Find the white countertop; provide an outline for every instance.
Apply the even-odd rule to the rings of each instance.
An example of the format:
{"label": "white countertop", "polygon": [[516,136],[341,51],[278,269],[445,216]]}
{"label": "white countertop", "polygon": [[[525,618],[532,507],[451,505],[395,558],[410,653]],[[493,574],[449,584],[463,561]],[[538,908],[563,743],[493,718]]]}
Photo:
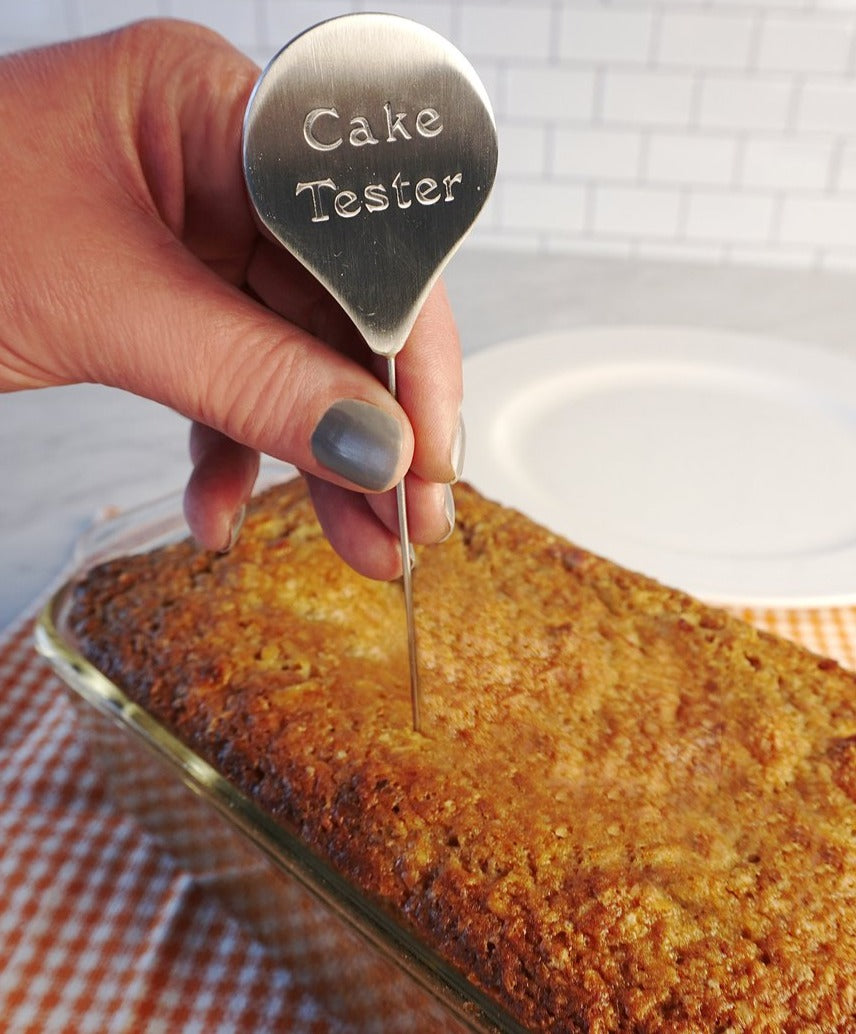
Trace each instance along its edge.
{"label": "white countertop", "polygon": [[[677,324],[752,332],[856,355],[856,291],[849,275],[574,257],[537,257],[464,248],[453,261],[446,276],[466,355],[495,343],[538,332],[604,324]],[[128,508],[182,488],[189,469],[186,421],[160,406],[111,389],[82,385],[6,395],[0,401],[0,479],[3,489],[0,511],[0,629],[11,621],[58,576],[68,562],[75,540],[104,507]]]}

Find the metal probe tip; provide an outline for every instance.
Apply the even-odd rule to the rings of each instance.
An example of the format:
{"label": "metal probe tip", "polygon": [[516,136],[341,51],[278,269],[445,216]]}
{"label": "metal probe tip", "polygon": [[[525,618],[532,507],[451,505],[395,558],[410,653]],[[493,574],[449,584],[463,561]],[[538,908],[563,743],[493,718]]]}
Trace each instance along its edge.
{"label": "metal probe tip", "polygon": [[[413,563],[409,532],[404,478],[396,485],[396,494],[399,534],[403,573],[402,581],[404,596],[408,650],[412,720],[414,732],[421,732],[421,703],[417,643],[413,594]],[[388,357],[388,388],[393,397],[397,397],[395,357]]]}

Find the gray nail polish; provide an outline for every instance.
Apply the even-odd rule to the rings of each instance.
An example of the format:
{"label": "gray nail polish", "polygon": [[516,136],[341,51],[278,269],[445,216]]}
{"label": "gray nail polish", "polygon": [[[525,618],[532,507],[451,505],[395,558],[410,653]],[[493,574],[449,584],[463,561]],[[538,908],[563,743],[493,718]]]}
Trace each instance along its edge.
{"label": "gray nail polish", "polygon": [[326,468],[368,490],[378,491],[388,486],[394,475],[401,451],[402,437],[399,422],[371,403],[349,399],[334,403],[323,415],[311,437],[311,450],[316,460]]}
{"label": "gray nail polish", "polygon": [[454,474],[454,481],[458,481],[462,474],[466,448],[466,435],[465,426],[462,417],[459,416],[457,428],[453,440],[451,455],[451,463]]}

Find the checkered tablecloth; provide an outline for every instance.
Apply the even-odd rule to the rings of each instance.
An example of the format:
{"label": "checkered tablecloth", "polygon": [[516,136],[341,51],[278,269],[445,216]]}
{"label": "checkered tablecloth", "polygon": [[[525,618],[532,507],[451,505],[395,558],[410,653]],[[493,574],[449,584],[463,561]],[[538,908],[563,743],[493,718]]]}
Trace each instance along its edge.
{"label": "checkered tablecloth", "polygon": [[128,818],[117,812],[108,800],[75,721],[72,704],[59,681],[34,652],[30,617],[10,628],[0,643],[0,1029],[16,1034],[62,1032],[198,1032],[283,1030],[320,1034],[332,1028],[325,1021],[323,1003],[294,988],[290,973],[279,967]]}
{"label": "checkered tablecloth", "polygon": [[[0,1029],[14,1034],[64,1032],[150,1032],[287,1031],[296,1034],[325,1034],[332,1031],[366,1031],[332,1014],[322,997],[276,962],[132,821],[113,808],[92,763],[65,690],[32,648],[32,617],[27,615],[0,637]],[[856,609],[740,612],[742,617],[856,668]]]}

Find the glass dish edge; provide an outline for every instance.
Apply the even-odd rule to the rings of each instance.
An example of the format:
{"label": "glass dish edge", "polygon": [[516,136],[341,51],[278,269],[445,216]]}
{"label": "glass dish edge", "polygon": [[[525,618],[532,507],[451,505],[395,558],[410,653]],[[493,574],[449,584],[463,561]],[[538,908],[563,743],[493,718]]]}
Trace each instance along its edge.
{"label": "glass dish edge", "polygon": [[[131,699],[78,651],[71,637],[64,631],[63,622],[76,581],[93,565],[122,554],[146,551],[189,534],[181,514],[181,495],[173,493],[105,520],[82,537],[75,552],[73,571],[42,607],[34,627],[34,647],[78,698],[110,720],[164,762],[189,789],[228,822],[241,838],[276,868],[298,882],[337,917],[363,938],[476,1034],[530,1034],[490,998],[311,852],[298,836],[266,814],[253,801]],[[263,471],[257,491],[295,475],[293,469]]]}

